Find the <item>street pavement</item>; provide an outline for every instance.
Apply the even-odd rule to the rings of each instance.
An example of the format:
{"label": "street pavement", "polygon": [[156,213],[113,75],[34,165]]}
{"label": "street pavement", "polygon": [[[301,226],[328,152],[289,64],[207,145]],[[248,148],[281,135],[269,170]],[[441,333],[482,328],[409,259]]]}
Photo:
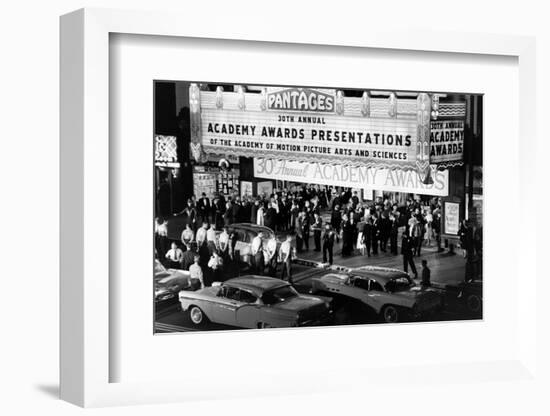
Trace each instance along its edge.
{"label": "street pavement", "polygon": [[[465,261],[459,250],[454,255],[446,251],[439,253],[436,247],[424,247],[420,257],[414,257],[420,275],[421,260],[426,259],[431,270],[433,286],[442,289],[442,293],[445,299],[445,309],[440,313],[430,316],[429,321],[444,321],[470,319],[479,319],[481,316],[471,316],[457,298],[457,292],[443,290],[448,286],[464,281]],[[300,293],[308,293],[311,288],[312,279],[328,272],[321,267],[322,253],[313,251],[313,244],[310,244],[310,250],[300,253],[297,263],[293,265],[293,272],[295,287]],[[193,331],[197,330],[190,321],[187,315],[182,312],[178,303],[157,309],[155,328],[155,333],[169,333]],[[334,267],[350,268],[368,265],[388,267],[402,269],[402,256],[383,253],[371,257],[363,256],[358,253],[349,257],[343,257],[339,254],[341,243],[335,245]],[[379,323],[379,317],[363,309],[347,308],[348,309],[335,311],[335,325],[341,325]],[[233,330],[238,328],[210,323],[200,330]]]}

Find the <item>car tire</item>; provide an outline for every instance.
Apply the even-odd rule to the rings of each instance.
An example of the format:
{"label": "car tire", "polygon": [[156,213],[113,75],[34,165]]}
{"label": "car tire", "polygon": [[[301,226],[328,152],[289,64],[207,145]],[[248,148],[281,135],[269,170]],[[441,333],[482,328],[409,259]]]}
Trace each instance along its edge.
{"label": "car tire", "polygon": [[207,318],[203,311],[198,307],[194,305],[189,308],[189,313],[188,311],[190,321],[196,326],[200,326],[204,325],[207,321]]}
{"label": "car tire", "polygon": [[394,323],[399,322],[400,315],[400,311],[399,310],[396,306],[392,305],[388,305],[384,306],[381,312],[381,317],[384,323]]}
{"label": "car tire", "polygon": [[472,294],[467,297],[466,302],[466,306],[469,312],[476,313],[480,311],[482,306],[482,302],[480,297],[478,295]]}
{"label": "car tire", "polygon": [[262,322],[258,323],[258,329],[263,329],[272,328],[272,325],[271,325],[267,323]]}

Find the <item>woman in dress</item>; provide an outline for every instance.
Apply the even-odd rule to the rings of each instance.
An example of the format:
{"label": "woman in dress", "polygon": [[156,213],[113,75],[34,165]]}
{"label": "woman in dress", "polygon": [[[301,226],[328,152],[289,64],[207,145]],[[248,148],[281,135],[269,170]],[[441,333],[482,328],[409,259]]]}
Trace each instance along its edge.
{"label": "woman in dress", "polygon": [[433,216],[429,207],[426,212],[425,221],[425,231],[424,238],[426,246],[430,247],[431,245],[431,239],[433,235]]}

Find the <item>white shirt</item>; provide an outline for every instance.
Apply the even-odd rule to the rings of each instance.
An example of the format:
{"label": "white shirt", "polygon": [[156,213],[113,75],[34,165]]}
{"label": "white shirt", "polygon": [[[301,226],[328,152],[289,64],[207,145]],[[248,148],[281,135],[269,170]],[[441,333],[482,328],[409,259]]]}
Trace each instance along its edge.
{"label": "white shirt", "polygon": [[277,246],[277,242],[275,238],[272,238],[267,242],[266,247],[264,251],[264,258],[266,263],[270,261],[272,259],[276,252]]}
{"label": "white shirt", "polygon": [[202,227],[198,229],[196,235],[196,240],[199,245],[200,246],[206,239],[207,231]]}
{"label": "white shirt", "polygon": [[229,241],[229,234],[226,232],[224,231],[220,234],[219,239],[219,245],[224,251]]}
{"label": "white shirt", "polygon": [[211,241],[215,243],[216,243],[216,233],[214,229],[210,228],[210,230],[209,228],[206,234],[206,237],[207,241]]}
{"label": "white shirt", "polygon": [[280,251],[280,256],[282,261],[285,261],[287,258],[287,256],[290,256],[291,250],[291,244],[289,241],[285,241],[281,244]]}
{"label": "white shirt", "polygon": [[183,252],[181,249],[177,248],[173,249],[171,249],[166,253],[165,257],[175,262],[182,262]]}
{"label": "white shirt", "polygon": [[203,274],[201,267],[196,263],[194,263],[189,267],[190,277],[191,279],[198,280],[201,282],[201,288],[204,287]]}
{"label": "white shirt", "polygon": [[251,253],[252,255],[256,255],[257,254],[262,242],[261,238],[258,236],[257,236],[252,240],[251,247]]}

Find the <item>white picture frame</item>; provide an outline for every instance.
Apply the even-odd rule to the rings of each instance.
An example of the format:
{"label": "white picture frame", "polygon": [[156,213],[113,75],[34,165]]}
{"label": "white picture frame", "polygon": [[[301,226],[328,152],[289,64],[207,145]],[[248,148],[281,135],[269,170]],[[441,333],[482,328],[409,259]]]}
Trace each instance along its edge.
{"label": "white picture frame", "polygon": [[[515,382],[543,383],[537,372],[537,323],[526,318],[537,313],[537,301],[535,297],[537,280],[544,277],[537,273],[533,257],[522,247],[518,247],[518,258],[522,263],[524,284],[530,290],[517,290],[518,321],[523,325],[518,329],[517,354],[506,360],[463,363],[447,362],[438,366],[418,364],[413,370],[385,367],[354,368],[344,367],[329,371],[330,379],[300,378],[286,382],[277,371],[266,372],[267,380],[248,380],[243,376],[234,380],[235,388],[224,389],[221,381],[196,374],[178,381],[111,382],[109,367],[118,357],[110,351],[111,328],[109,324],[111,303],[109,278],[110,168],[115,161],[110,159],[109,144],[110,127],[109,122],[109,39],[112,34],[120,33],[137,35],[249,41],[278,42],[282,48],[292,44],[396,50],[429,51],[438,53],[496,55],[517,58],[519,71],[519,137],[536,146],[536,111],[531,111],[536,100],[535,39],[530,37],[470,33],[442,33],[393,27],[390,22],[384,29],[340,24],[337,31],[325,31],[322,26],[313,25],[307,29],[288,25],[283,32],[278,25],[263,21],[261,25],[253,25],[245,32],[234,31],[234,22],[230,19],[217,21],[215,25],[203,25],[199,19],[190,19],[188,15],[99,9],[83,9],[61,17],[61,195],[60,238],[61,242],[60,369],[60,395],[63,400],[86,407],[269,395],[343,391],[350,386],[341,380],[350,379],[371,385],[377,376],[400,377],[412,371],[419,383],[439,382],[439,374],[447,370],[459,382],[480,383],[484,380],[496,380],[501,374],[504,380]],[[517,192],[525,207],[530,206],[536,192],[527,168],[533,163],[526,145],[518,149],[519,180]],[[521,215],[522,237],[536,241],[536,227],[529,216]],[[484,377],[470,377],[482,372]]]}

